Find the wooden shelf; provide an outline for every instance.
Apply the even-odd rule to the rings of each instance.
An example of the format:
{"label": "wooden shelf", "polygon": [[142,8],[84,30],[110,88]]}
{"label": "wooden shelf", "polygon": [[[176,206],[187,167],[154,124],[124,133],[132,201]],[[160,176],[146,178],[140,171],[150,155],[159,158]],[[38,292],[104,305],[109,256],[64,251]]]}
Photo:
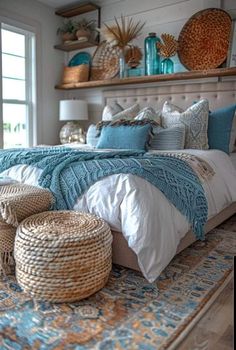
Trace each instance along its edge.
{"label": "wooden shelf", "polygon": [[54,88],[64,90],[95,88],[109,86],[115,86],[133,84],[141,84],[157,82],[168,81],[172,81],[183,80],[204,78],[211,77],[234,76],[236,75],[236,66],[231,68],[220,68],[208,70],[198,71],[193,71],[183,72],[171,74],[164,74],[148,76],[132,77],[120,79],[116,78],[107,80],[94,81],[90,81],[81,83],[65,84],[58,85]]}
{"label": "wooden shelf", "polygon": [[100,10],[100,7],[97,5],[91,2],[85,2],[87,3],[82,3],[74,4],[73,6],[69,6],[58,9],[55,13],[55,14],[63,17],[67,17],[67,18],[83,14],[89,12],[97,10]]}
{"label": "wooden shelf", "polygon": [[71,43],[55,45],[54,48],[60,50],[70,52],[68,51],[78,50],[95,46],[99,45],[98,44],[98,42],[92,41],[71,41]]}
{"label": "wooden shelf", "polygon": [[[83,14],[89,12],[97,10],[97,27],[100,28],[101,20],[101,7],[91,2],[87,2],[85,3],[78,3],[71,6],[64,7],[59,9],[54,13],[62,17],[67,17],[67,18]],[[97,46],[99,41],[99,33],[97,36],[97,42],[93,41],[85,41],[81,42],[77,41],[72,41],[71,43],[54,45],[54,48],[57,49],[64,51],[69,51],[78,50],[95,46]]]}

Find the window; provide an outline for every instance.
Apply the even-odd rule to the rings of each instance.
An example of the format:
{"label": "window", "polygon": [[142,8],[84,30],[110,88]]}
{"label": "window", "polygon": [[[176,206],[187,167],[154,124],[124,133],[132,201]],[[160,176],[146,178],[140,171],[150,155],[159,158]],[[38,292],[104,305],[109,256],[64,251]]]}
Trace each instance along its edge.
{"label": "window", "polygon": [[19,147],[25,147],[32,146],[34,142],[35,108],[35,64],[34,60],[35,56],[35,38],[34,33],[1,23],[1,59],[1,69],[2,73],[1,83],[2,87],[1,99],[2,112],[0,121],[2,129],[2,133],[0,143],[0,147],[6,148]]}

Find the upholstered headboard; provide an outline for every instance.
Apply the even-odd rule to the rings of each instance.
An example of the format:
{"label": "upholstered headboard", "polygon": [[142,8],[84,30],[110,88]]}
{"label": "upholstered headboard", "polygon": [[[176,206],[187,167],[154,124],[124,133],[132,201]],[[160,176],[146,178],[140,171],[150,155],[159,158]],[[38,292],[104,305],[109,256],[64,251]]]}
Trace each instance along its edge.
{"label": "upholstered headboard", "polygon": [[116,101],[123,107],[128,107],[135,103],[139,103],[141,108],[143,107],[150,106],[156,109],[161,109],[164,102],[168,100],[180,107],[186,108],[192,104],[196,100],[207,98],[210,103],[210,109],[214,110],[221,107],[236,103],[236,81],[214,82],[209,82],[191,83],[171,85],[166,85],[151,87],[147,87],[127,88],[120,90],[104,91],[103,95],[104,99],[104,104],[109,104]]}

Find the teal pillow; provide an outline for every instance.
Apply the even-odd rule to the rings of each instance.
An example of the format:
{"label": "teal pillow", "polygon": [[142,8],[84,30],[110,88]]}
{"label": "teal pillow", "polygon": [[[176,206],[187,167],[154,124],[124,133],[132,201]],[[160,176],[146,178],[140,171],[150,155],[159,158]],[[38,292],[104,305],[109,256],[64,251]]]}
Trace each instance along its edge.
{"label": "teal pillow", "polygon": [[148,140],[149,142],[150,132],[152,127],[149,123],[145,125],[133,125],[107,126],[103,127],[96,148],[103,149],[132,149],[145,150],[147,146]]}
{"label": "teal pillow", "polygon": [[234,105],[228,106],[209,113],[208,128],[208,141],[210,149],[218,149],[223,151],[229,154],[229,148],[231,131],[235,112],[236,108],[236,104]]}

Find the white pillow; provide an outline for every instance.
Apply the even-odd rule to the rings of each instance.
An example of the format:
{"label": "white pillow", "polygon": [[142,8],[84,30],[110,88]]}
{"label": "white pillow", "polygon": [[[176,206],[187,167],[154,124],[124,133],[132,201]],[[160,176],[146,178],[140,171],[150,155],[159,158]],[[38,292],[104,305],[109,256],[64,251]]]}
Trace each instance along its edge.
{"label": "white pillow", "polygon": [[115,102],[111,105],[106,105],[103,110],[102,116],[102,120],[104,121],[108,121],[112,120],[112,116],[124,110],[123,109],[117,102]]}
{"label": "white pillow", "polygon": [[180,108],[166,101],[163,106],[162,113],[162,127],[169,127],[179,125],[185,125],[185,148],[204,149],[209,149],[207,133],[208,127],[209,105],[208,100],[204,99],[194,104],[184,111]]}
{"label": "white pillow", "polygon": [[159,110],[155,111],[152,107],[146,107],[142,109],[141,109],[138,114],[134,119],[137,120],[142,120],[147,118],[148,119],[156,121],[159,124],[161,124],[161,111]]}
{"label": "white pillow", "polygon": [[140,110],[139,104],[135,104],[130,107],[126,109],[125,109],[118,113],[112,116],[112,121],[115,121],[121,119],[126,120],[130,120],[135,118],[139,112]]}

